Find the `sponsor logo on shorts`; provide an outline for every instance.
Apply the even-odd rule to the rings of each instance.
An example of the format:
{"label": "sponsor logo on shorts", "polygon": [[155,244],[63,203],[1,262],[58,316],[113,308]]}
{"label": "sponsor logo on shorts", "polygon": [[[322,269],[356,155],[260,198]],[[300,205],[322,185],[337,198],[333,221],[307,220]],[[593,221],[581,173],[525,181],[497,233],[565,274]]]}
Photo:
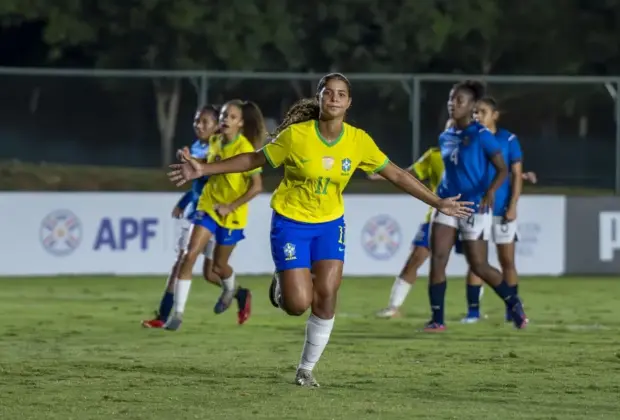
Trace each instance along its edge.
{"label": "sponsor logo on shorts", "polygon": [[44,249],[49,253],[55,256],[66,256],[74,252],[81,243],[83,233],[82,224],[79,218],[72,212],[68,210],[57,210],[48,214],[41,222],[39,232],[40,241]]}
{"label": "sponsor logo on shorts", "polygon": [[386,260],[392,258],[398,251],[402,242],[402,231],[396,220],[387,215],[377,215],[368,220],[363,227],[361,237],[363,249],[373,258],[379,260]]}

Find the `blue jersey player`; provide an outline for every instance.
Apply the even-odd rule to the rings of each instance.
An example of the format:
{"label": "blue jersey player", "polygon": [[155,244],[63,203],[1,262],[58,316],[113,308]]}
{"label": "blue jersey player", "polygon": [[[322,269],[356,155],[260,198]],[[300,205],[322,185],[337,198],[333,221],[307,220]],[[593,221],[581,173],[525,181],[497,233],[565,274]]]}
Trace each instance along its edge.
{"label": "blue jersey player", "polygon": [[[522,168],[522,153],[520,144],[516,135],[507,130],[496,127],[500,114],[495,99],[487,96],[478,101],[474,113],[474,119],[484,125],[495,137],[501,148],[503,159],[508,164],[510,176],[504,181],[495,194],[495,203],[493,209],[492,237],[497,246],[497,253],[502,272],[507,283],[518,295],[518,278],[515,266],[515,243],[518,239],[517,220],[517,205],[521,195],[523,180],[536,183],[536,176],[533,172],[523,173]],[[469,269],[467,277],[467,292],[468,314],[461,322],[468,324],[477,322],[480,318],[479,296],[481,295],[482,280]],[[506,321],[512,321],[512,311],[507,307],[506,312]],[[490,175],[491,179],[496,174],[492,165]]]}
{"label": "blue jersey player", "polygon": [[[525,327],[527,321],[519,298],[514,291],[503,279],[502,273],[489,265],[487,258],[487,245],[492,225],[491,213],[495,200],[495,195],[509,173],[501,152],[501,147],[493,134],[481,124],[473,120],[474,105],[484,96],[484,87],[480,82],[466,81],[455,85],[449,94],[448,110],[454,125],[443,132],[439,138],[439,146],[445,166],[444,176],[438,190],[439,197],[448,197],[455,193],[460,193],[463,200],[474,203],[476,213],[466,219],[458,219],[439,213],[435,215],[432,226],[431,239],[431,261],[429,285],[429,297],[432,313],[432,320],[425,326],[425,331],[441,331],[445,329],[444,318],[444,305],[446,286],[446,267],[458,233],[463,241],[463,249],[468,263],[474,273],[493,287],[496,292],[506,303],[512,312],[515,325],[519,328]],[[494,167],[495,174],[491,174],[491,167]]]}
{"label": "blue jersey player", "polygon": [[[144,328],[162,328],[167,320],[172,309],[174,301],[175,280],[177,276],[181,260],[187,248],[191,232],[191,220],[196,209],[198,200],[207,181],[207,177],[202,177],[193,181],[191,188],[182,196],[173,209],[172,216],[178,219],[183,219],[180,233],[177,244],[177,259],[166,282],[166,290],[161,300],[159,309],[154,319],[141,321]],[[217,132],[219,112],[218,108],[212,105],[207,105],[197,111],[194,120],[194,130],[197,138],[190,148],[191,157],[200,160],[205,160],[209,149],[209,139]],[[213,274],[213,258],[214,242],[210,241],[204,249],[203,275],[207,281],[219,286],[219,278]]]}

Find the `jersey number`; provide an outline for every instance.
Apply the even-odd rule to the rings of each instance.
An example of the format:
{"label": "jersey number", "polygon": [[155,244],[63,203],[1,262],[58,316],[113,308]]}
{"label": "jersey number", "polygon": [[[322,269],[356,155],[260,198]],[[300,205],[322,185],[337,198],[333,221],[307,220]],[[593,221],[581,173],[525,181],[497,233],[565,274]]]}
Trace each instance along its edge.
{"label": "jersey number", "polygon": [[315,190],[315,194],[323,195],[327,194],[327,189],[330,182],[330,178],[318,177],[317,182]]}
{"label": "jersey number", "polygon": [[459,149],[458,147],[451,152],[450,157],[450,161],[454,163],[456,165],[458,165],[458,161]]}
{"label": "jersey number", "polygon": [[344,245],[345,243],[345,230],[344,226],[339,226],[339,238],[338,243]]}

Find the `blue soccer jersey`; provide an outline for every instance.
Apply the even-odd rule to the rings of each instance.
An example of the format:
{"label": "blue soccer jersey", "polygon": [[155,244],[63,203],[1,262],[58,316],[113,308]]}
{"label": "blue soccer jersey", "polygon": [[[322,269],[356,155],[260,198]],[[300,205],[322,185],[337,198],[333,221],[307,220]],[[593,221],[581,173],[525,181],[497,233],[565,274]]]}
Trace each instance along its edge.
{"label": "blue soccer jersey", "polygon": [[439,136],[439,146],[445,168],[444,175],[437,194],[443,198],[461,194],[461,200],[474,202],[477,207],[484,196],[490,184],[490,179],[489,175],[492,157],[501,152],[501,147],[493,134],[486,128],[477,122],[472,122],[468,127],[462,130],[456,127],[449,128]]}
{"label": "blue soccer jersey", "polygon": [[[502,154],[504,160],[508,166],[510,172],[512,165],[522,160],[522,153],[519,141],[516,135],[504,129],[498,129],[494,136],[501,146]],[[511,177],[509,176],[495,193],[495,205],[493,211],[494,215],[500,216],[504,216],[509,206],[512,196]],[[490,164],[489,182],[491,182],[496,173],[495,167]]]}
{"label": "blue soccer jersey", "polygon": [[[197,207],[197,203],[204,187],[209,177],[202,177],[193,181],[192,184],[191,189],[182,196],[177,205],[179,208],[183,209],[186,218],[191,219]],[[206,159],[209,147],[209,142],[204,142],[200,140],[197,140],[191,145],[190,150],[191,156],[197,159]]]}

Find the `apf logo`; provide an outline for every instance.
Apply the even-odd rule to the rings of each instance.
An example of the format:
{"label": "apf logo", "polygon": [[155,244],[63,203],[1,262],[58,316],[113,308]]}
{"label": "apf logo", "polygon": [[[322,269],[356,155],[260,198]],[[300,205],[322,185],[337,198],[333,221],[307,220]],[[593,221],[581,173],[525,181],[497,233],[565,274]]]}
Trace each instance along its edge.
{"label": "apf logo", "polygon": [[42,221],[40,226],[39,233],[40,241],[44,249],[49,253],[55,256],[66,256],[70,254],[80,245],[82,238],[82,225],[79,219],[75,214],[68,210],[57,210],[47,215]]}
{"label": "apf logo", "polygon": [[361,240],[363,249],[372,257],[378,260],[386,260],[394,256],[400,247],[402,240],[402,233],[399,225],[396,220],[387,215],[378,215],[368,220],[362,230]]}

